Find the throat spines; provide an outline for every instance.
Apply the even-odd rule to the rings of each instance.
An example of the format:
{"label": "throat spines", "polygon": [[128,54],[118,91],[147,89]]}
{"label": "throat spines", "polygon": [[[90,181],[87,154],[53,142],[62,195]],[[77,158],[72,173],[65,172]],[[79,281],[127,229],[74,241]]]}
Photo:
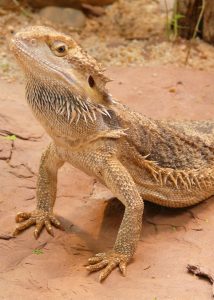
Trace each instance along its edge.
{"label": "throat spines", "polygon": [[44,114],[48,112],[55,113],[56,115],[60,115],[64,117],[65,121],[69,123],[73,123],[77,124],[79,122],[80,118],[84,120],[85,123],[92,122],[96,122],[97,114],[101,114],[109,118],[111,118],[110,114],[105,106],[91,102],[90,99],[83,99],[79,96],[73,94],[67,89],[59,84],[45,85],[35,80],[32,80],[27,83],[26,88],[26,97],[33,110],[38,110]]}

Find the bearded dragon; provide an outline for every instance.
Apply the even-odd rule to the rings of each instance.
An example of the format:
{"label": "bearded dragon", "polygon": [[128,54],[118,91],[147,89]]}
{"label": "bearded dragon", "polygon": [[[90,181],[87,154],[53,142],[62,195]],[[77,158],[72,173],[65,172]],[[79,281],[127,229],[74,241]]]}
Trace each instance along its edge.
{"label": "bearded dragon", "polygon": [[52,225],[61,229],[60,221],[54,216],[53,211],[57,187],[57,172],[64,162],[68,162],[103,183],[126,207],[113,250],[109,252],[99,253],[89,259],[88,272],[102,270],[99,279],[104,280],[117,266],[125,276],[128,263],[134,254],[141,233],[144,199],[168,207],[186,207],[198,203],[214,194],[214,121],[186,121],[180,122],[174,121],[154,120],[132,110],[113,98],[106,88],[106,84],[109,80],[104,74],[102,67],[75,42],[72,37],[43,26],[36,26],[27,28],[17,33],[10,42],[10,47],[26,76],[26,99],[35,116],[42,125],[52,140],[42,155],[39,170],[36,194],[37,198],[37,205],[35,210],[31,212],[21,212],[17,214],[16,221],[20,223],[15,230],[14,235],[35,224],[34,234],[37,239],[43,227],[53,236],[53,230]]}

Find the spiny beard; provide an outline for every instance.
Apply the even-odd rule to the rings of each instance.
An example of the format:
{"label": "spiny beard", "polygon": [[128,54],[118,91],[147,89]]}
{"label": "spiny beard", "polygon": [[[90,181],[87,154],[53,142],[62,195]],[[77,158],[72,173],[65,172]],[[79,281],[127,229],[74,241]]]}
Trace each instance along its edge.
{"label": "spiny beard", "polygon": [[58,83],[54,82],[44,83],[36,79],[32,78],[27,82],[26,89],[26,96],[28,101],[34,110],[38,110],[42,113],[49,111],[54,112],[58,115],[63,116],[66,121],[70,124],[74,122],[77,124],[81,118],[86,122],[84,123],[90,122],[94,123],[97,117],[96,116],[97,112],[101,114],[110,118],[111,117],[107,109],[103,105],[99,104],[92,103],[89,99],[83,99],[79,96],[72,94],[72,92],[62,85]]}

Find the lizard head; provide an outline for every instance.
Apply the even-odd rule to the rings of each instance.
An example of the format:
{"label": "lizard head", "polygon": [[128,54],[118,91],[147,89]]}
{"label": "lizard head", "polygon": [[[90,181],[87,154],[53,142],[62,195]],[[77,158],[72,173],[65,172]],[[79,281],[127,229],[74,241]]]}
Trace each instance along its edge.
{"label": "lizard head", "polygon": [[110,81],[103,73],[102,67],[90,56],[69,36],[44,26],[33,26],[22,30],[16,34],[10,43],[10,48],[13,53],[26,74],[27,79],[39,80],[42,82],[56,82],[67,89],[74,95],[86,101],[89,101],[95,104],[107,105],[112,103],[111,97],[105,86],[108,81]]}

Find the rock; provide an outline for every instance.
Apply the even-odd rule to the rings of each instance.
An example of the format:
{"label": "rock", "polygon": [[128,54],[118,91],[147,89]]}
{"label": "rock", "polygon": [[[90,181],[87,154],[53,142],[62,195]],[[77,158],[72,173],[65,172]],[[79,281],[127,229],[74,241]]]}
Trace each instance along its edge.
{"label": "rock", "polygon": [[[77,8],[81,8],[81,4],[88,4],[98,6],[102,6],[110,4],[111,4],[116,1],[114,0],[36,0],[32,1],[28,0],[29,7],[30,6],[37,8],[42,8],[48,6],[55,6],[68,7]],[[0,0],[1,2],[2,0]],[[7,0],[4,0],[5,1]]]}
{"label": "rock", "polygon": [[175,0],[159,0],[160,4],[161,11],[165,11],[164,12],[166,11],[166,5],[168,10],[168,11],[172,11],[175,3]]}
{"label": "rock", "polygon": [[69,7],[80,9],[82,4],[86,4],[96,6],[103,6],[111,4],[117,0],[33,0],[35,1],[27,0],[20,0],[16,2],[13,0],[0,0],[0,7],[5,9],[12,10],[18,10],[20,5],[23,7],[27,6],[27,5],[34,8],[43,8],[48,6]]}
{"label": "rock", "polygon": [[81,2],[78,0],[43,0],[36,0],[34,1],[28,0],[29,7],[30,6],[34,8],[42,8],[50,6],[67,7],[77,8],[81,8]]}
{"label": "rock", "polygon": [[[116,21],[120,35],[129,40],[136,39],[148,39],[152,36],[161,36],[164,32],[166,21],[166,14],[160,11],[160,6],[159,2],[155,1],[141,0],[137,0],[133,1],[119,1],[115,3],[116,9],[113,10],[112,16],[112,20]],[[151,18],[151,15],[155,15],[159,17],[156,18]],[[148,5],[149,1],[152,4]]]}
{"label": "rock", "polygon": [[86,20],[86,18],[84,14],[79,10],[74,9],[70,8],[62,8],[53,6],[49,6],[44,8],[40,10],[40,16],[47,19],[53,23],[57,23],[61,25],[71,26],[75,28],[80,28],[84,27]]}
{"label": "rock", "polygon": [[111,4],[116,1],[114,0],[81,0],[81,3],[84,3],[97,6],[102,6]]}
{"label": "rock", "polygon": [[18,10],[20,8],[20,4],[21,6],[25,6],[27,4],[27,0],[22,0],[15,2],[17,1],[11,0],[0,0],[0,7],[7,10]]}

